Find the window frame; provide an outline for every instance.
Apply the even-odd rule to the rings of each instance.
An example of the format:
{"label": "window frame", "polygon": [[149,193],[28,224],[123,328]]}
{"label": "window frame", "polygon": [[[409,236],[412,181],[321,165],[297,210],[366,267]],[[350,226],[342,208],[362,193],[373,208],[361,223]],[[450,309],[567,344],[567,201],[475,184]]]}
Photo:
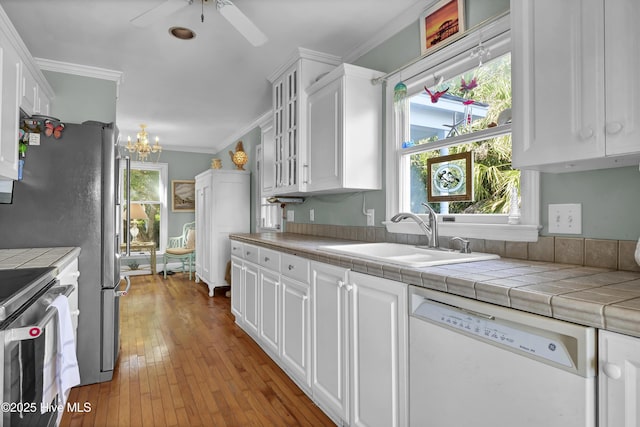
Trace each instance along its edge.
{"label": "window frame", "polygon": [[[135,161],[130,161],[130,170],[146,170],[159,171],[160,179],[160,184],[159,193],[161,200],[157,201],[146,201],[152,203],[160,203],[160,216],[166,220],[160,220],[159,243],[157,254],[161,255],[165,252],[168,239],[168,222],[169,222],[167,201],[168,181],[168,163],[150,163]],[[120,191],[124,190],[124,184],[123,179],[126,166],[126,162],[121,162],[119,173]],[[124,235],[121,235],[120,244],[124,243]],[[127,197],[122,202],[126,202],[129,196],[127,191]],[[129,232],[124,229],[123,232]]]}
{"label": "window frame", "polygon": [[[402,141],[396,141],[396,125],[394,121],[393,95],[395,85],[401,81],[407,86],[408,96],[412,96],[422,90],[422,86],[432,87],[441,75],[449,76],[467,72],[471,61],[477,62],[479,58],[471,58],[470,51],[479,45],[479,40],[491,53],[489,60],[511,52],[510,17],[507,15],[486,25],[468,32],[462,37],[431,54],[421,58],[413,64],[389,76],[386,80],[385,94],[386,98],[386,174],[386,219],[384,223],[389,232],[416,234],[422,234],[420,228],[412,221],[397,223],[390,222],[390,218],[400,211],[402,194],[400,186],[403,174],[403,155],[411,152],[427,149],[427,145],[417,146],[410,150],[401,148]],[[508,214],[438,214],[440,235],[511,241],[537,241],[540,224],[540,181],[539,172],[535,171],[521,170],[521,212],[520,225],[508,224]],[[480,132],[484,134],[484,140],[489,135],[510,132],[510,124]],[[479,132],[454,137],[457,144],[477,139]],[[442,222],[442,216],[455,217],[455,222]],[[435,148],[442,144],[430,145],[428,149]]]}

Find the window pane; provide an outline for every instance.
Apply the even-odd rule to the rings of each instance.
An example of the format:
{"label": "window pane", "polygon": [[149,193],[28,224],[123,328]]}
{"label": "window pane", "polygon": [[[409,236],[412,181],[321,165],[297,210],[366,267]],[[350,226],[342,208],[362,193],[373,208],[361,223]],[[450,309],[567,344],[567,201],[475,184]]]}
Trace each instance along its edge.
{"label": "window pane", "polygon": [[148,242],[152,241],[156,243],[156,249],[159,249],[160,237],[161,205],[156,203],[140,203],[149,219],[132,219],[128,227],[126,221],[126,211],[123,215],[123,230],[130,230],[122,235],[124,244],[131,235],[131,229],[134,228],[134,222],[138,232],[136,241],[143,242]]}
{"label": "window pane", "polygon": [[482,141],[408,155],[410,160],[410,175],[409,179],[410,203],[411,212],[421,213],[425,210],[420,204],[427,201],[427,159],[444,155],[472,151],[474,159],[473,175],[474,187],[474,202],[458,202],[432,203],[431,205],[438,213],[508,213],[510,206],[511,188],[519,189],[520,177],[520,171],[511,168],[511,134]]}
{"label": "window pane", "polygon": [[[149,170],[131,169],[131,201],[141,201],[145,200],[156,201],[160,201],[160,171],[156,170]],[[124,178],[126,181],[126,171],[124,171]]]}
{"label": "window pane", "polygon": [[506,109],[511,108],[511,69],[510,54],[506,54],[469,71],[455,76],[431,88],[427,88],[430,93],[424,90],[410,98],[410,144],[419,145],[473,132],[504,123],[498,123],[499,114]]}

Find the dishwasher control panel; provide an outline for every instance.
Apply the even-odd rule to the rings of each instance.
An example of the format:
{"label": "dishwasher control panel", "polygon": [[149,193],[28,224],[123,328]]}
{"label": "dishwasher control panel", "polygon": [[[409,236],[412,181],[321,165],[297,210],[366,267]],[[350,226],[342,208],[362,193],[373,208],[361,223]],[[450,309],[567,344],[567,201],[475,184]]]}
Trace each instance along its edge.
{"label": "dishwasher control panel", "polygon": [[508,347],[518,352],[540,357],[567,367],[574,367],[573,363],[564,344],[560,340],[532,331],[530,327],[520,327],[512,322],[496,320],[493,316],[475,312],[429,300],[425,301],[414,309],[413,316],[427,320],[473,336],[482,340],[500,344]]}

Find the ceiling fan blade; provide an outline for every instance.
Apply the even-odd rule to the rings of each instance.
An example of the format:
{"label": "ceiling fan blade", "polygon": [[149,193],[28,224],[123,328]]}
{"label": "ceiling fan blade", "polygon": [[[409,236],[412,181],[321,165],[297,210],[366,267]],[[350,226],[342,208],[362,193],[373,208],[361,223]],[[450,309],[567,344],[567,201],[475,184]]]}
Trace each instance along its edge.
{"label": "ceiling fan blade", "polygon": [[139,27],[148,27],[158,20],[167,16],[192,3],[193,0],[166,0],[166,1],[153,8],[146,11],[130,20],[133,25]]}
{"label": "ceiling fan blade", "polygon": [[216,6],[218,10],[227,21],[237,29],[253,46],[257,47],[263,45],[268,40],[265,34],[253,24],[254,23],[229,0],[216,0]]}

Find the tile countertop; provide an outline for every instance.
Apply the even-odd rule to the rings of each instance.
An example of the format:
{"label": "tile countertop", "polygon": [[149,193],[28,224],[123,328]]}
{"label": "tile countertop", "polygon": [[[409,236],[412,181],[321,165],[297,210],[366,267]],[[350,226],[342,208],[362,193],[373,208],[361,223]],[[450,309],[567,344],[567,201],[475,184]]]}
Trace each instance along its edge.
{"label": "tile countertop", "polygon": [[78,257],[80,253],[80,247],[52,247],[50,248],[32,248],[10,249],[0,249],[0,269],[30,268],[37,267],[48,267],[52,266],[57,268],[56,275],[74,259]]}
{"label": "tile countertop", "polygon": [[351,269],[355,271],[479,300],[562,320],[640,337],[640,273],[571,265],[504,258],[492,260],[418,268],[406,267],[327,253],[318,250],[318,246],[360,243],[364,242],[289,233],[256,233],[252,234],[232,234],[231,239],[296,255],[306,258]]}

